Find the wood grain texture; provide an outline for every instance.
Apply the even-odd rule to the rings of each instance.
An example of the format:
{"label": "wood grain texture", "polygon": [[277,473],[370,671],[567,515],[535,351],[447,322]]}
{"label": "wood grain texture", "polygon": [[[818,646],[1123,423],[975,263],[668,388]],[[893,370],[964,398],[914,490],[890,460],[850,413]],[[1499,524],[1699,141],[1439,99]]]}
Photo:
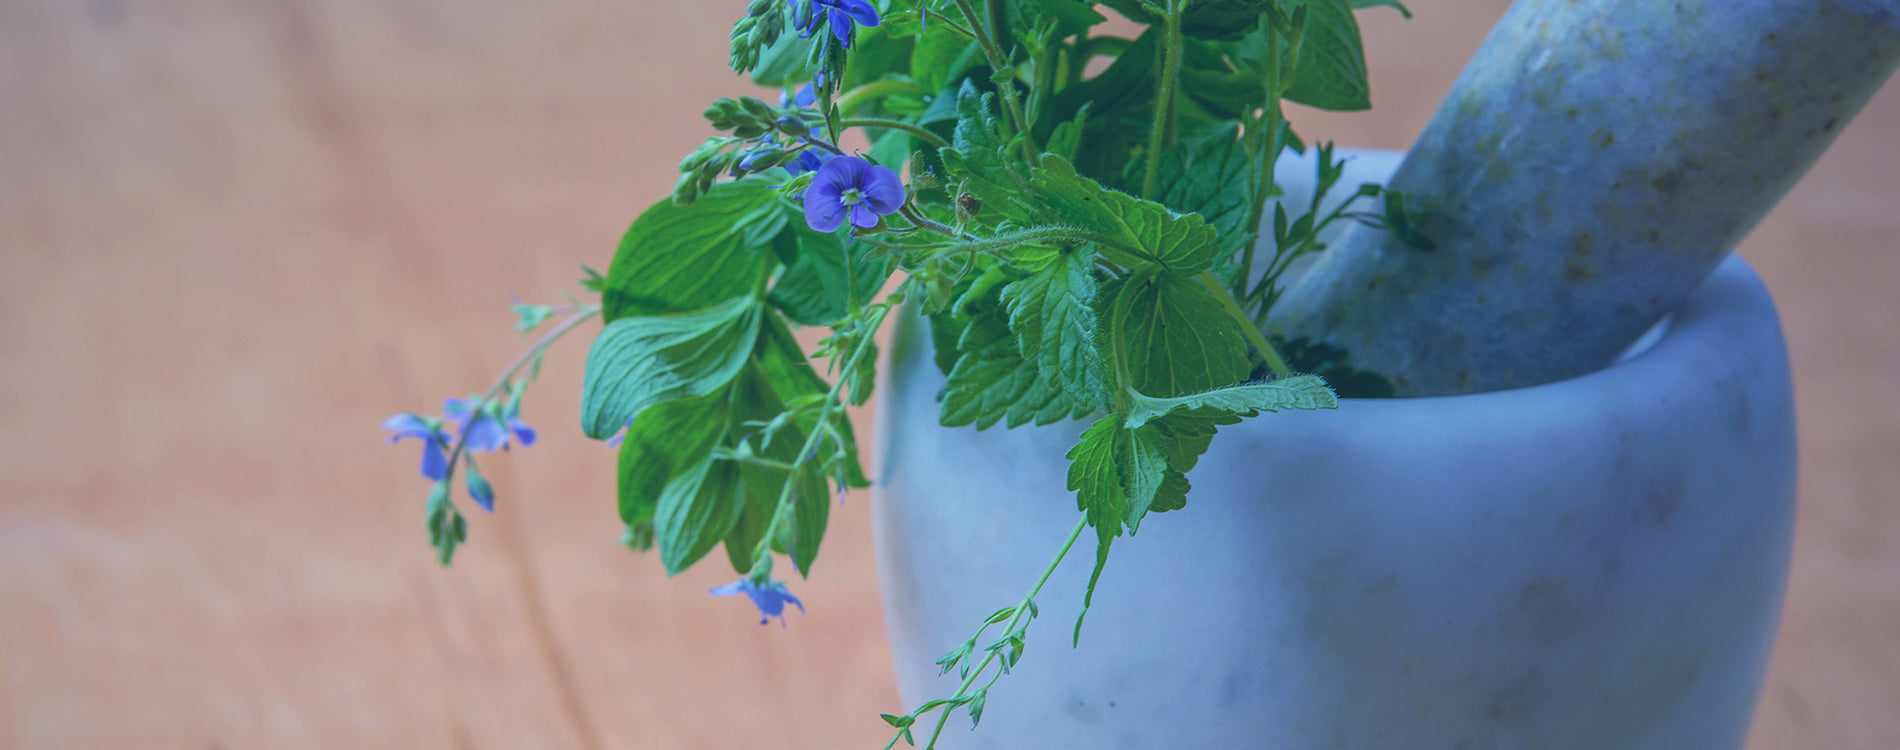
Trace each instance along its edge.
{"label": "wood grain texture", "polygon": [[[793,584],[811,611],[784,630],[758,627],[745,603],[704,594],[732,576],[714,564],[669,581],[654,562],[616,546],[611,453],[575,430],[583,341],[555,352],[524,411],[545,442],[486,465],[501,497],[497,513],[471,518],[471,541],[452,570],[439,570],[425,544],[414,446],[385,447],[374,425],[384,416],[482,386],[515,354],[506,295],[551,299],[573,282],[579,261],[604,267],[626,222],[669,187],[676,158],[706,135],[694,114],[712,97],[743,88],[723,69],[726,24],[744,2],[683,0],[541,4],[470,1],[13,0],[0,5],[0,426],[0,748],[553,748],[878,747],[885,737],[875,712],[895,710],[862,494],[846,500],[812,580]],[[1743,247],[1781,303],[1797,373],[1803,446],[1801,523],[1784,627],[1750,748],[1900,748],[1900,424],[1900,337],[1900,87],[1888,87]],[[1417,134],[1504,0],[1421,1],[1410,23],[1387,10],[1366,13],[1376,115],[1299,115],[1303,133],[1348,143],[1402,148]]]}

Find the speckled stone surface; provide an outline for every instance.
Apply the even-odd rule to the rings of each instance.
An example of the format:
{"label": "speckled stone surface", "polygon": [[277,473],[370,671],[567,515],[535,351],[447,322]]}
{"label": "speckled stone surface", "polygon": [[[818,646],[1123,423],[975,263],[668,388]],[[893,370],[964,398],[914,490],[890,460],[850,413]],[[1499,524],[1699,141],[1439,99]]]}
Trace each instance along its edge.
{"label": "speckled stone surface", "polygon": [[[1795,437],[1787,361],[1773,304],[1752,271],[1731,258],[1692,295],[1656,346],[1606,370],[1542,386],[1465,396],[1344,402],[1338,411],[1268,415],[1222,430],[1190,478],[1195,487],[1185,509],[1148,518],[1138,536],[1117,541],[1077,649],[1068,643],[1094,551],[1086,535],[1045,589],[1022,663],[991,692],[979,731],[958,715],[946,731],[942,748],[1382,750],[1736,750],[1743,741],[1773,639],[1787,567],[1794,509]],[[1062,458],[1082,425],[985,431],[939,428],[935,395],[943,383],[920,321],[907,316],[891,348],[879,417],[874,517],[880,576],[899,686],[910,706],[956,689],[931,663],[1028,588],[1078,517]]]}
{"label": "speckled stone surface", "polygon": [[1403,246],[1381,231],[1354,229],[1291,286],[1269,324],[1277,333],[1318,337],[1348,349],[1353,366],[1389,375],[1402,396],[1472,393],[1553,381],[1598,369],[1682,300],[1798,178],[1900,62],[1900,0],[1519,0],[1501,19],[1390,183],[1435,216],[1422,225],[1440,247],[1429,255]]}

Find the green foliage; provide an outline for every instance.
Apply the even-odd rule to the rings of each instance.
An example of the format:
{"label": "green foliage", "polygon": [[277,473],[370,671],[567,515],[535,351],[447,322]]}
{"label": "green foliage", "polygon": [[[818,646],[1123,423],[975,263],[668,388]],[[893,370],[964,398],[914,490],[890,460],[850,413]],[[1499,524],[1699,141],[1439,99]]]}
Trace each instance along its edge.
{"label": "green foliage", "polygon": [[674,399],[708,395],[724,387],[746,362],[759,330],[762,308],[752,297],[737,297],[691,313],[623,318],[608,324],[600,333],[588,355],[581,404],[583,432],[598,440],[612,436],[649,406]]}
{"label": "green foliage", "polygon": [[[1009,0],[948,4],[879,3],[882,25],[851,28],[851,48],[836,41],[827,20],[808,38],[789,32],[799,3],[753,0],[731,32],[730,64],[762,86],[793,88],[812,81],[818,104],[776,106],[748,95],[716,99],[702,113],[716,132],[684,158],[672,198],[649,207],[626,232],[607,272],[582,281],[600,305],[516,305],[517,328],[534,332],[568,310],[581,312],[551,329],[494,390],[477,400],[493,415],[514,415],[547,343],[598,311],[605,322],[588,357],[582,392],[582,431],[598,439],[626,429],[618,463],[617,502],[627,547],[657,552],[669,575],[683,571],[720,547],[751,589],[783,593],[770,574],[777,554],[808,576],[828,526],[835,489],[868,486],[846,409],[867,403],[876,378],[878,329],[902,302],[928,317],[944,384],[940,423],[982,429],[1094,418],[1070,453],[1067,480],[1082,518],[1055,561],[1019,603],[999,610],[938,664],[964,678],[956,693],[886,719],[898,740],[913,741],[920,716],[940,711],[928,748],[954,708],[980,722],[992,684],[1021,661],[1040,588],[1081,535],[1093,529],[1097,555],[1081,611],[1086,614],[1115,539],[1138,532],[1147,515],[1185,508],[1192,470],[1221,427],[1264,412],[1335,407],[1333,384],[1350,397],[1390,383],[1344,365],[1344,353],[1306,342],[1277,342],[1303,375],[1295,375],[1253,324],[1276,300],[1278,278],[1296,258],[1325,249],[1318,236],[1334,219],[1385,227],[1414,247],[1429,248],[1420,214],[1392,192],[1363,187],[1353,200],[1383,198],[1382,211],[1276,205],[1271,220],[1274,257],[1256,274],[1251,264],[1276,156],[1287,145],[1304,148],[1280,115],[1282,98],[1336,111],[1366,108],[1369,89],[1355,8],[1402,5],[1393,0]],[[876,225],[820,234],[806,224],[799,195],[827,184],[815,156],[856,154],[909,174],[903,206],[878,208]],[[445,565],[467,534],[444,480],[435,483],[427,507],[431,541]],[[1150,27],[1130,40],[1099,32],[1101,4]],[[1320,193],[1340,178],[1329,146],[1321,146]],[[807,353],[792,327],[827,327],[830,333]],[[420,437],[443,423],[413,418],[392,428]],[[469,488],[485,503],[493,492],[463,458]],[[904,282],[879,298],[898,269]]]}
{"label": "green foliage", "polygon": [[1177,397],[1153,397],[1134,393],[1125,419],[1128,429],[1137,429],[1151,421],[1163,418],[1178,411],[1213,410],[1224,414],[1251,417],[1262,411],[1273,412],[1285,409],[1328,409],[1337,407],[1336,396],[1318,376],[1302,375],[1277,380],[1233,386]]}
{"label": "green foliage", "polygon": [[1127,387],[1137,392],[1165,396],[1180,396],[1230,385],[1246,378],[1251,371],[1246,344],[1236,324],[1207,289],[1195,280],[1173,274],[1142,274],[1114,284],[1113,307],[1118,325],[1114,343],[1128,378]]}
{"label": "green foliage", "polygon": [[1043,269],[1002,289],[1002,300],[1009,310],[1009,328],[1017,334],[1023,359],[1036,364],[1041,381],[1054,385],[1069,401],[1103,407],[1108,405],[1107,366],[1097,347],[1096,315],[1092,307],[1096,291],[1092,254],[1084,247],[1074,247]]}
{"label": "green foliage", "polygon": [[603,316],[609,324],[623,317],[657,315],[699,309],[746,294],[754,287],[763,252],[787,221],[767,178],[755,178],[718,184],[690,206],[663,201],[649,208],[624,235],[602,288]]}

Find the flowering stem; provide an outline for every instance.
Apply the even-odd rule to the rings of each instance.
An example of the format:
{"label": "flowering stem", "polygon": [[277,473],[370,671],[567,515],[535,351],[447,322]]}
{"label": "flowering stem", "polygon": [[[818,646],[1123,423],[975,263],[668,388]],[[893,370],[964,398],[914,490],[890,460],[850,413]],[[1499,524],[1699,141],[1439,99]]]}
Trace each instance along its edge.
{"label": "flowering stem", "polygon": [[[538,339],[512,361],[469,408],[471,419],[488,403],[498,397],[518,373],[557,340],[583,322],[600,313],[601,305],[596,304],[577,308],[573,314]],[[448,458],[448,469],[443,481],[448,481],[452,476],[458,460],[464,451],[469,431],[464,429],[460,434]]]}
{"label": "flowering stem", "polygon": [[[1014,608],[1014,613],[1003,629],[1006,635],[1014,633],[1024,617],[1033,611],[1033,601],[1084,531],[1088,528],[1088,519],[1084,513],[1058,552],[1029,591]],[[924,748],[931,750],[941,733],[949,717],[951,706],[962,700],[967,702],[969,690],[1004,649],[989,649],[985,658],[969,673],[956,693],[948,700],[937,704],[941,710],[939,720]],[[990,623],[986,622],[968,642],[974,643],[988,627]]]}
{"label": "flowering stem", "polygon": [[1181,28],[1182,0],[1169,0],[1168,10],[1165,20],[1165,53],[1164,67],[1155,101],[1151,136],[1141,197],[1153,200],[1161,155],[1169,143],[1184,41]]}
{"label": "flowering stem", "polygon": [[929,143],[938,148],[946,148],[950,145],[940,137],[926,129],[916,125],[895,120],[876,118],[859,118],[841,121],[840,126],[846,128],[855,127],[895,129],[911,134]]}
{"label": "flowering stem", "polygon": [[[753,552],[755,575],[761,568],[760,560],[769,559],[772,541],[783,518],[790,514],[797,484],[797,476],[816,455],[820,439],[825,435],[825,427],[833,412],[841,406],[843,389],[851,379],[848,374],[854,372],[865,355],[873,345],[874,334],[880,327],[890,308],[887,295],[887,304],[874,305],[867,326],[868,330],[855,345],[847,358],[841,375],[832,386],[821,406],[812,430],[799,450],[797,459],[786,468],[788,475],[777,500],[772,515]],[[910,283],[907,279],[892,293],[901,294]]]}

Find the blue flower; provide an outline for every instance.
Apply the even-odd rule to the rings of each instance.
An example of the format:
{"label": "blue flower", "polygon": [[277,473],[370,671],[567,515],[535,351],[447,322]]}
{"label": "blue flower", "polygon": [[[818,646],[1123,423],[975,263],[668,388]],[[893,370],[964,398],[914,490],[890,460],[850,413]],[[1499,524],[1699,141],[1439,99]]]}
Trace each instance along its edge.
{"label": "blue flower", "polygon": [[476,402],[471,399],[450,398],[445,400],[443,410],[446,417],[456,422],[467,450],[478,453],[506,449],[510,441],[510,433],[525,447],[531,447],[537,438],[536,431],[518,418],[518,406],[512,405],[500,415],[502,422],[485,410],[477,412],[473,409]]}
{"label": "blue flower", "polygon": [[794,4],[794,23],[802,37],[808,37],[822,26],[828,24],[832,33],[846,49],[850,47],[853,24],[874,27],[879,25],[880,20],[875,8],[865,0],[800,0]]}
{"label": "blue flower", "polygon": [[831,160],[835,155],[817,148],[807,148],[800,151],[796,159],[780,166],[794,177],[806,172],[815,172],[827,162]]}
{"label": "blue flower", "polygon": [[389,437],[389,442],[393,444],[404,438],[413,437],[423,440],[424,444],[421,462],[421,474],[428,479],[440,481],[446,478],[448,471],[446,452],[449,443],[438,426],[412,413],[403,413],[391,417],[382,424],[383,429],[397,431]]}
{"label": "blue flower", "polygon": [[779,101],[780,107],[790,107],[795,105],[798,109],[810,109],[816,105],[817,98],[814,85],[822,85],[823,77],[821,72],[814,82],[808,83],[798,90],[795,95],[788,91],[782,91]]}
{"label": "blue flower", "polygon": [[760,625],[768,623],[771,617],[780,617],[782,627],[784,623],[783,613],[787,602],[797,606],[802,615],[805,611],[801,601],[787,591],[780,581],[770,580],[762,585],[756,583],[748,577],[710,590],[712,596],[727,596],[740,593],[746,594],[762,614]]}
{"label": "blue flower", "polygon": [[855,228],[869,228],[877,225],[881,216],[897,212],[906,201],[906,192],[901,180],[894,171],[886,167],[874,165],[859,157],[841,156],[827,161],[817,171],[803,198],[806,222],[814,231],[829,233],[836,230],[848,220]]}

